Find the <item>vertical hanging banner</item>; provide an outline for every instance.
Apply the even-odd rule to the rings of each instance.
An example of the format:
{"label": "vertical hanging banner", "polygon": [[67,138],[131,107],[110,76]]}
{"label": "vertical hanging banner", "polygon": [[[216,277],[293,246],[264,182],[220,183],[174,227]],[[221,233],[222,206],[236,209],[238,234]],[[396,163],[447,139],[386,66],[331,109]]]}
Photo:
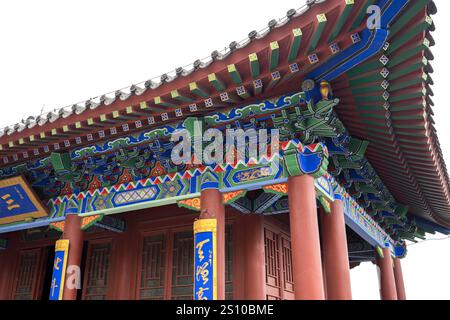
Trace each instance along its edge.
{"label": "vertical hanging banner", "polygon": [[194,300],[217,300],[217,263],[216,259],[217,247],[216,239],[217,225],[216,219],[200,219],[194,222],[194,269],[195,273],[194,286]]}
{"label": "vertical hanging banner", "polygon": [[49,300],[62,300],[63,293],[64,289],[65,277],[67,264],[67,260],[69,244],[69,240],[57,240],[55,247],[55,256],[53,268],[52,280],[50,290],[50,295]]}

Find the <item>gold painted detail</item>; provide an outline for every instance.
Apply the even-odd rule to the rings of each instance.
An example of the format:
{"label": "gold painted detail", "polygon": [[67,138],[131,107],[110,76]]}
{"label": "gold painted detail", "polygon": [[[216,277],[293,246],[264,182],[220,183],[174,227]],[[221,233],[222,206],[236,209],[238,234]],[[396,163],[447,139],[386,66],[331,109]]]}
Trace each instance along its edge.
{"label": "gold painted detail", "polygon": [[246,191],[244,190],[239,190],[237,191],[229,192],[224,194],[223,196],[223,200],[224,204],[229,204],[244,196],[246,193]]}
{"label": "gold painted detail", "polygon": [[263,187],[263,189],[265,192],[278,194],[282,194],[287,195],[288,191],[288,187],[287,183],[282,183],[280,184],[276,184]]}
{"label": "gold painted detail", "polygon": [[64,232],[65,222],[66,221],[60,221],[58,222],[54,222],[50,223],[50,228],[56,230],[60,232]]}
{"label": "gold painted detail", "polygon": [[200,204],[201,206],[200,198],[190,198],[192,199],[187,199],[178,201],[177,203],[179,207],[183,207],[189,209],[197,211],[200,211]]}
{"label": "gold painted detail", "polygon": [[81,229],[84,230],[90,227],[98,221],[102,219],[103,216],[101,215],[93,215],[91,216],[83,217],[82,220],[81,225]]}

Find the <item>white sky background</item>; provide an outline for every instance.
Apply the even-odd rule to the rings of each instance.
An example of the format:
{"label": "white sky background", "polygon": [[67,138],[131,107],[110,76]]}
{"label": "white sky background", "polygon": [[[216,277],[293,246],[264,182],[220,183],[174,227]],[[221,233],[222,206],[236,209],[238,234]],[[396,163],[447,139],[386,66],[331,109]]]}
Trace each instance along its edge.
{"label": "white sky background", "polygon": [[[181,1],[84,1],[32,1],[0,1],[0,92],[2,99],[0,103],[0,127],[11,125],[30,115],[38,115],[42,107],[47,111],[75,103],[149,79],[209,55],[214,49],[221,49],[234,40],[242,40],[252,29],[261,30],[272,18],[281,18],[289,8],[300,8],[306,1],[229,0],[221,3],[209,0]],[[409,299],[449,299],[450,278],[448,274],[450,267],[450,240],[430,241],[412,246],[406,259],[402,261],[407,294]],[[432,76],[434,83],[435,121],[446,162],[450,166],[450,127],[447,123],[450,113],[446,103],[449,68],[447,35],[450,25],[446,12],[450,9],[450,1],[435,0],[439,11],[437,15],[433,16],[437,29],[433,34],[437,44],[432,50],[436,59],[432,62],[435,72]],[[367,263],[351,271],[354,299],[379,299],[377,273],[374,265]]]}

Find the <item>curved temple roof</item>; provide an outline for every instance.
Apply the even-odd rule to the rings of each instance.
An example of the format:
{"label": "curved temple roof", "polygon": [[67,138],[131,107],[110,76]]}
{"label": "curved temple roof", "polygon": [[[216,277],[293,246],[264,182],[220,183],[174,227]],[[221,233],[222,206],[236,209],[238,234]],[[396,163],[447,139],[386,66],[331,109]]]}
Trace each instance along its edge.
{"label": "curved temple roof", "polygon": [[[334,95],[342,101],[336,112],[352,136],[369,141],[367,158],[398,202],[408,206],[411,213],[450,229],[449,181],[432,118],[431,66],[429,62],[433,58],[429,48],[434,42],[430,34],[434,27],[430,15],[436,12],[435,2],[428,0],[324,0],[310,2],[298,10],[289,10],[283,19],[270,21],[265,29],[259,32],[251,31],[245,41],[231,43],[225,52],[213,51],[209,58],[195,61],[188,69],[181,68],[155,79],[36,117],[30,117],[20,123],[0,130],[0,167],[26,162],[33,158],[48,157],[51,152],[89,144],[93,141],[105,140],[148,127],[174,122],[187,115],[205,114],[213,107],[230,107],[280,95],[284,93],[297,91],[305,78],[324,79],[331,81]],[[381,30],[368,30],[366,26],[367,8],[375,3],[384,9]]]}

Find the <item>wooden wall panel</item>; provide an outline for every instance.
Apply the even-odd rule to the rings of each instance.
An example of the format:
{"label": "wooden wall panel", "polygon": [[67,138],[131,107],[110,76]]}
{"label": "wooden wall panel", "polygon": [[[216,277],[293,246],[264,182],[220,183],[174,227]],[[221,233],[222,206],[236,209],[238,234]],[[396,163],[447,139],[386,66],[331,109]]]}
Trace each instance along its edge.
{"label": "wooden wall panel", "polygon": [[[188,298],[187,291],[192,292],[193,274],[193,248],[188,247],[191,241],[193,246],[192,232],[194,220],[198,217],[198,213],[173,205],[142,210],[117,215],[117,218],[126,220],[126,230],[122,233],[116,233],[97,228],[83,232],[83,237],[86,244],[86,262],[82,271],[82,299],[130,299],[149,298],[153,295],[157,298]],[[40,299],[45,271],[43,267],[47,258],[42,256],[48,251],[48,247],[55,244],[55,239],[42,237],[25,240],[20,232],[15,232],[7,235],[10,240],[10,246],[5,252],[1,252],[0,259],[8,261],[0,266],[0,288],[5,288],[6,294],[0,292],[0,297],[14,298],[15,286],[10,276],[6,277],[1,275],[18,269],[19,261],[19,253],[25,250],[42,250],[39,268],[32,271],[38,281],[33,288],[32,299]],[[236,298],[234,289],[242,285],[234,275],[239,267],[240,259],[236,254],[235,241],[236,236],[231,226],[238,215],[234,210],[228,207],[227,211],[226,246],[226,299]],[[143,255],[145,237],[157,235],[165,234],[165,252],[158,253],[165,256],[164,260],[156,261],[154,255],[158,255],[156,248],[151,253],[147,247],[147,257]],[[164,287],[164,294],[150,293],[144,290],[151,289],[151,281],[160,281],[159,288]],[[164,266],[164,275],[160,269],[160,274],[154,273],[155,263]],[[25,293],[20,297],[31,297],[24,289],[20,289]],[[143,265],[154,264],[147,270],[143,270]],[[191,274],[187,272],[192,264]],[[153,255],[150,261],[148,254]],[[193,294],[188,294],[191,299]]]}

